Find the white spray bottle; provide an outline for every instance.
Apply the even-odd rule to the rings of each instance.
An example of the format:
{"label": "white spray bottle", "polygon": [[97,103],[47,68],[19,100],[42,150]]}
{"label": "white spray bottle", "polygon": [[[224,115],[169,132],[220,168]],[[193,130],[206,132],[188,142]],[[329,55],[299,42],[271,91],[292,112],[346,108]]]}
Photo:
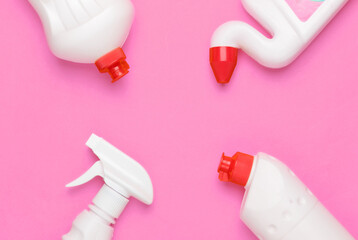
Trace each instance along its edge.
{"label": "white spray bottle", "polygon": [[92,134],[86,144],[98,156],[100,160],[95,163],[89,170],[76,180],[66,186],[71,187],[81,185],[89,181],[96,176],[100,176],[104,179],[105,183],[93,200],[93,204],[89,205],[89,210],[84,210],[73,222],[71,231],[67,234],[63,236],[62,240],[108,240],[112,239],[113,233],[113,225],[127,204],[131,196],[136,198],[146,204],[151,204],[153,200],[153,189],[151,180],[148,174],[142,166],[134,160],[98,136]]}
{"label": "white spray bottle", "polygon": [[[251,26],[243,22],[237,21],[231,21],[224,24],[217,29],[212,36],[210,52],[210,62],[217,81],[220,83],[228,83],[232,75],[237,63],[238,50],[241,49],[258,62],[263,65],[270,68],[281,68],[291,63],[310,43],[329,22],[348,0],[291,0],[292,4],[298,4],[302,7],[304,2],[308,2],[308,7],[313,1],[320,5],[307,21],[302,21],[295,13],[288,3],[290,0],[241,0],[244,7],[264,28],[270,32],[273,38],[267,38]],[[311,9],[307,7],[307,11]]]}
{"label": "white spray bottle", "polygon": [[240,216],[243,221],[253,232],[260,240],[355,240],[347,231],[330,213],[317,199],[311,192],[295,175],[288,167],[278,160],[264,153],[259,153],[256,157],[241,153],[237,153],[232,157],[222,156],[221,162],[218,170],[219,174],[219,179],[223,181],[230,181],[245,187],[246,191],[241,208]]}
{"label": "white spray bottle", "polygon": [[47,38],[48,43],[54,55],[62,59],[79,63],[95,63],[100,72],[108,72],[111,76],[114,82],[123,76],[128,73],[129,66],[125,59],[127,59],[121,47],[123,46],[130,30],[134,15],[134,8],[130,0],[102,0],[98,1],[94,0],[29,0],[31,4],[37,12],[41,19]]}

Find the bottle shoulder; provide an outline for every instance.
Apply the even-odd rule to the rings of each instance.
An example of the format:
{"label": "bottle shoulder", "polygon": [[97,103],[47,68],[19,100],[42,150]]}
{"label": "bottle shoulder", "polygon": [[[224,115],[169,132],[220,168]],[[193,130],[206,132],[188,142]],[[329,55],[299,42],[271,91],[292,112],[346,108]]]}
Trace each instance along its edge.
{"label": "bottle shoulder", "polygon": [[279,239],[292,229],[299,222],[314,208],[318,201],[314,195],[310,191],[288,167],[278,160],[264,153],[259,153],[255,159],[255,166],[252,173],[252,177],[246,191],[241,209],[241,218],[257,236],[265,236],[264,239]]}

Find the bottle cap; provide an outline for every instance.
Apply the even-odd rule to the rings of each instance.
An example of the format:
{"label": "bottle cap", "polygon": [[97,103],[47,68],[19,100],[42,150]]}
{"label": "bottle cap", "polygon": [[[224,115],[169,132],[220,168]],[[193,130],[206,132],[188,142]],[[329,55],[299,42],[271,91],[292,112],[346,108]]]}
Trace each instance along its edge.
{"label": "bottle cap", "polygon": [[114,82],[118,80],[129,72],[129,66],[125,59],[126,59],[126,57],[122,49],[123,48],[118,48],[114,50],[113,50],[97,60],[95,64],[100,72],[104,73],[108,72],[112,78],[112,82]]}
{"label": "bottle cap", "polygon": [[220,164],[218,168],[219,178],[222,181],[229,181],[245,187],[249,179],[251,171],[253,165],[254,157],[250,155],[238,152],[232,157],[229,157],[224,155],[224,153],[223,153]]}
{"label": "bottle cap", "polygon": [[238,48],[230,47],[214,47],[210,48],[210,63],[217,81],[219,83],[224,84],[229,82],[236,66],[237,62],[238,52]]}
{"label": "bottle cap", "polygon": [[94,205],[114,219],[117,219],[120,215],[126,206],[129,201],[129,200],[109,187],[108,185],[104,184],[100,191],[98,193],[93,200]]}

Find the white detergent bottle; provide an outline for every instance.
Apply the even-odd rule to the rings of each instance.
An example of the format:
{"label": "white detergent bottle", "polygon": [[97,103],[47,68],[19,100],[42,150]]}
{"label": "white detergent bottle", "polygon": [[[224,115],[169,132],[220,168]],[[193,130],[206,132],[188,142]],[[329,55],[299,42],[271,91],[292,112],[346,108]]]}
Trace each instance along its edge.
{"label": "white detergent bottle", "polygon": [[100,176],[104,179],[105,183],[93,200],[93,204],[89,205],[89,210],[84,210],[74,221],[71,229],[69,233],[63,236],[62,240],[110,240],[113,236],[113,226],[116,220],[122,212],[129,200],[129,197],[134,197],[146,204],[151,204],[153,200],[153,189],[151,179],[143,167],[134,160],[98,136],[92,134],[86,144],[98,156],[100,160],[95,163],[89,170],[76,180],[66,186],[71,187],[81,185],[87,182],[96,176]]}
{"label": "white detergent bottle", "polygon": [[130,0],[32,0],[28,0],[37,12],[41,19],[46,34],[49,47],[56,56],[62,59],[79,63],[95,63],[100,72],[107,72],[111,75],[113,82],[117,80],[128,73],[129,66],[126,61],[126,57],[122,49],[130,30],[134,15],[134,8]]}
{"label": "white detergent bottle", "polygon": [[260,240],[355,240],[347,231],[330,213],[317,199],[310,191],[295,175],[288,167],[278,160],[264,153],[260,153],[254,157],[243,153],[237,153],[232,157],[223,156],[218,170],[220,180],[225,181],[230,181],[238,184],[244,186],[246,190],[241,208],[241,212],[240,216],[242,220]]}
{"label": "white detergent bottle", "polygon": [[270,68],[281,68],[291,63],[310,43],[329,22],[348,0],[241,0],[244,7],[248,12],[252,16],[272,35],[272,38],[268,38],[251,26],[243,22],[237,21],[230,21],[220,26],[214,33],[211,40],[210,57],[210,62],[217,82],[222,83],[228,83],[232,75],[237,63],[238,50],[241,49],[258,62],[263,65]]}

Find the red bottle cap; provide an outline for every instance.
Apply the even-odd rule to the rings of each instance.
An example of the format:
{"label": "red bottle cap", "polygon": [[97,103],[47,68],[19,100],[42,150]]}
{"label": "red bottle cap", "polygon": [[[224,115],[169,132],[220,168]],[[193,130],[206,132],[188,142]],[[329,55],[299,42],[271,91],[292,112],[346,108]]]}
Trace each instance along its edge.
{"label": "red bottle cap", "polygon": [[222,181],[229,181],[237,184],[242,186],[246,186],[250,176],[253,164],[254,158],[253,156],[246,154],[238,152],[232,157],[228,157],[223,154],[221,160],[218,170],[219,175],[219,179]]}
{"label": "red bottle cap", "polygon": [[95,64],[100,72],[103,73],[107,72],[111,75],[112,81],[113,82],[117,81],[118,80],[129,72],[129,66],[125,59],[126,59],[126,57],[122,49],[118,48],[108,53],[96,61]]}
{"label": "red bottle cap", "polygon": [[229,82],[236,66],[237,62],[238,52],[238,48],[230,47],[213,47],[211,48],[210,49],[210,63],[215,76],[218,83],[220,83],[224,84]]}

